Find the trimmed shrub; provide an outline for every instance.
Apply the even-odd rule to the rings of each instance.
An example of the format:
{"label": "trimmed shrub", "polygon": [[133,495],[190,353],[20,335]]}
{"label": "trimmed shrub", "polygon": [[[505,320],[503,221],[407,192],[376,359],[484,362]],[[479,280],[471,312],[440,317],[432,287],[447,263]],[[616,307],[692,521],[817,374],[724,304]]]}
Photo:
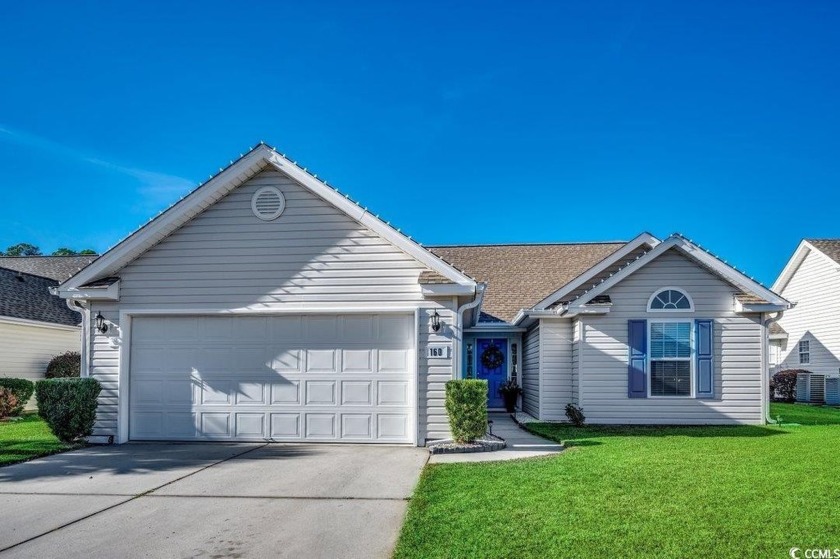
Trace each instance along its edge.
{"label": "trimmed shrub", "polygon": [[486,380],[470,379],[459,379],[446,382],[446,391],[445,406],[449,419],[450,429],[456,442],[462,443],[471,442],[485,435],[488,425],[487,408],[488,384]]}
{"label": "trimmed shrub", "polygon": [[18,401],[12,389],[0,387],[0,419],[3,419],[12,415],[14,410],[18,407]]}
{"label": "trimmed shrub", "polygon": [[585,416],[583,412],[583,409],[576,405],[571,403],[568,403],[565,408],[565,414],[569,420],[572,424],[579,427],[585,424]]}
{"label": "trimmed shrub", "polygon": [[17,405],[9,415],[18,415],[22,412],[24,407],[32,396],[35,388],[35,383],[26,379],[10,378],[0,378],[0,388],[5,388],[12,391],[17,401]]}
{"label": "trimmed shrub", "polygon": [[798,374],[803,373],[808,373],[808,371],[796,369],[779,371],[771,377],[770,384],[770,395],[772,400],[784,402],[795,402],[796,398],[796,383]]}
{"label": "trimmed shrub", "polygon": [[64,442],[72,442],[91,434],[96,415],[97,399],[101,391],[101,385],[96,379],[88,378],[59,378],[37,381],[36,386],[36,397],[38,405],[38,413],[47,423],[54,435]]}
{"label": "trimmed shrub", "polygon": [[81,365],[80,361],[81,357],[79,352],[68,352],[56,356],[49,362],[44,376],[48,379],[57,378],[80,377],[80,373]]}

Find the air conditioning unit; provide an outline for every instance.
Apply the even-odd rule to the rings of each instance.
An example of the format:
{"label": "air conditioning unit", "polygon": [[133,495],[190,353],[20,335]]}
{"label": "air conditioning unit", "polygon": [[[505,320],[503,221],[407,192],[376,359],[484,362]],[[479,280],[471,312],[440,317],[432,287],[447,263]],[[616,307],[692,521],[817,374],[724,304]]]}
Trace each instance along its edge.
{"label": "air conditioning unit", "polygon": [[825,403],[829,405],[840,405],[840,377],[832,377],[825,380]]}
{"label": "air conditioning unit", "polygon": [[836,379],[827,379],[825,375],[809,373],[800,373],[797,375],[796,390],[796,401],[806,403],[827,403],[827,380],[838,380]]}

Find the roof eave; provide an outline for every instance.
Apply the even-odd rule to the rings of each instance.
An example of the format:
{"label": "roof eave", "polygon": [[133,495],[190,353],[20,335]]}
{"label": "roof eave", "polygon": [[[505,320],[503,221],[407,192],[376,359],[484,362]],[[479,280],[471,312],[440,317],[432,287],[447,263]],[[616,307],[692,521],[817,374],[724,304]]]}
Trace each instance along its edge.
{"label": "roof eave", "polygon": [[[589,291],[578,297],[577,301],[587,301],[603,293],[671,248],[675,248],[681,251],[690,258],[709,269],[733,285],[766,301],[768,305],[782,306],[782,310],[790,307],[791,303],[771,290],[765,287],[715,256],[680,235],[675,234],[659,244],[652,250],[606,279]],[[569,306],[569,312],[577,312],[580,307],[585,306],[583,302],[572,302]]]}
{"label": "roof eave", "polygon": [[735,301],[735,313],[752,313],[775,312],[784,311],[793,307],[794,305],[789,303],[782,305],[770,303],[743,303],[739,301]]}
{"label": "roof eave", "polygon": [[115,301],[119,301],[120,285],[120,281],[118,280],[106,286],[61,287],[61,285],[50,289],[51,294],[70,300],[86,300]]}

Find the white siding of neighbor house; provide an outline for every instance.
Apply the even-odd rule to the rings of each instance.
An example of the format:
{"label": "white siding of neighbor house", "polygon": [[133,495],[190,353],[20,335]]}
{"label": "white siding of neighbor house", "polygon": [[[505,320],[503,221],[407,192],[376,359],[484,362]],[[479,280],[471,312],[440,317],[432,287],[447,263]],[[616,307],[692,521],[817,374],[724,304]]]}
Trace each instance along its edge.
{"label": "white siding of neighbor house", "polygon": [[52,357],[70,351],[81,351],[80,328],[72,329],[55,328],[44,326],[27,325],[7,323],[0,320],[0,377],[21,378],[33,380],[44,378],[46,367]]}
{"label": "white siding of neighbor house", "polygon": [[[0,321],[0,377],[29,379],[33,381],[44,378],[45,371],[48,363],[55,356],[70,351],[81,351],[80,328],[73,329],[57,328],[45,326],[14,324]],[[28,406],[34,408],[34,395]]]}
{"label": "white siding of neighbor house", "polygon": [[540,419],[554,421],[565,419],[565,406],[573,401],[572,328],[571,320],[550,320],[542,319],[540,323],[540,339],[542,360],[541,367],[542,381],[540,390],[541,400],[541,414]]}
{"label": "white siding of neighbor house", "polygon": [[[608,291],[612,301],[611,312],[602,316],[589,316],[585,319],[581,352],[580,403],[590,423],[689,424],[762,423],[762,328],[760,315],[742,316],[734,313],[733,297],[736,289],[672,249],[625,279]],[[677,398],[627,398],[628,320],[658,318],[714,319],[714,377],[715,397],[711,399]],[[647,313],[648,298],[656,291],[665,287],[678,287],[689,294],[695,305],[694,313]]]}
{"label": "white siding of neighbor house", "polygon": [[528,330],[523,337],[523,353],[522,360],[523,364],[522,375],[522,401],[523,411],[531,415],[536,418],[540,418],[540,340],[541,334],[539,324]]}
{"label": "white siding of neighbor house", "polygon": [[[91,375],[103,383],[95,435],[116,435],[120,348],[109,339],[117,333],[120,311],[146,309],[165,310],[234,310],[238,312],[280,310],[305,312],[310,305],[335,305],[342,308],[353,307],[362,312],[389,307],[421,307],[418,349],[420,440],[447,437],[449,432],[444,406],[444,383],[453,377],[452,358],[426,360],[426,343],[452,343],[452,326],[442,329],[440,334],[432,333],[429,318],[436,307],[445,325],[455,324],[455,302],[448,298],[442,302],[424,300],[417,281],[425,266],[277,171],[265,169],[118,272],[121,279],[119,303],[92,303],[91,314],[101,313],[115,325],[105,336],[92,330]],[[280,188],[286,199],[286,211],[275,221],[265,222],[252,215],[250,198],[257,188],[269,185]]]}
{"label": "white siding of neighbor house", "polygon": [[[836,376],[840,373],[840,266],[821,254],[812,250],[804,259],[780,294],[795,304],[793,308],[786,311],[778,323],[788,334],[788,339],[783,342],[773,342],[779,346],[776,370],[789,369],[804,369],[815,373]],[[800,364],[798,346],[800,340],[808,340],[810,347],[810,363]]]}

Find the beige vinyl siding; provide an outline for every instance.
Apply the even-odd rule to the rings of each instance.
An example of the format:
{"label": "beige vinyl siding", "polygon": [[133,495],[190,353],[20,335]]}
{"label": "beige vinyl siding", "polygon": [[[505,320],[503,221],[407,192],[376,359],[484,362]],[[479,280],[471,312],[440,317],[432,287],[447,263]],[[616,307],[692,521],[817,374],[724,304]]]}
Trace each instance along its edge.
{"label": "beige vinyl siding", "polygon": [[[109,337],[118,335],[120,311],[150,309],[164,313],[168,310],[193,310],[197,313],[222,310],[248,311],[297,310],[304,312],[313,305],[358,308],[361,313],[377,307],[421,308],[418,336],[418,440],[447,437],[449,433],[444,406],[444,383],[453,377],[452,358],[426,360],[427,343],[451,343],[451,326],[434,335],[429,324],[430,309],[437,308],[443,323],[451,325],[455,323],[454,302],[424,301],[417,280],[425,266],[277,171],[265,170],[249,180],[117,273],[121,279],[119,303],[92,303],[91,316],[100,311],[114,326],[105,336],[93,331],[90,374],[104,383],[95,435],[117,435],[120,349]],[[264,222],[253,215],[250,208],[251,196],[257,188],[271,185],[281,189],[286,199],[286,210],[276,221]]]}
{"label": "beige vinyl siding", "polygon": [[[625,279],[608,291],[613,304],[609,315],[587,317],[584,323],[582,346],[581,401],[588,421],[594,423],[722,424],[727,423],[761,423],[761,373],[762,329],[759,315],[739,316],[733,312],[734,288],[711,273],[672,249]],[[654,320],[658,318],[714,319],[714,374],[715,398],[709,399],[653,397],[632,399],[627,397],[628,336],[627,321],[631,319]],[[694,302],[696,310],[692,313],[650,313],[646,312],[649,296],[663,287],[678,287],[688,293]]]}
{"label": "beige vinyl siding", "polygon": [[[417,279],[424,266],[336,208],[276,171],[267,170],[258,174],[121,270],[120,302],[123,307],[181,308],[187,305],[228,307],[242,309],[317,302],[382,303],[419,302],[422,298]],[[277,220],[266,222],[255,217],[251,210],[251,196],[261,186],[277,186],[286,197],[286,210]]]}
{"label": "beige vinyl siding", "polygon": [[118,343],[114,336],[119,335],[119,311],[114,303],[91,303],[91,317],[101,312],[106,321],[110,324],[109,331],[104,334],[97,331],[92,324],[89,333],[91,347],[88,373],[90,377],[98,379],[102,386],[97,411],[97,418],[93,432],[93,436],[117,436],[118,399],[119,393],[119,372],[120,352]]}
{"label": "beige vinyl siding", "polygon": [[[788,339],[781,343],[780,356],[780,364],[776,369],[803,369],[819,374],[837,376],[840,370],[840,266],[821,254],[811,251],[804,259],[780,295],[795,303],[794,307],[786,311],[778,323],[788,334]],[[810,347],[810,363],[800,364],[798,346],[800,340],[808,340]]]}
{"label": "beige vinyl siding", "polygon": [[531,415],[536,418],[540,418],[540,340],[541,334],[539,325],[536,325],[527,331],[523,338],[523,356],[522,387],[523,389],[522,400],[523,411]]}
{"label": "beige vinyl siding", "polygon": [[[431,319],[434,309],[421,309],[419,331],[419,362],[418,397],[419,401],[418,420],[420,427],[420,444],[425,440],[443,439],[451,437],[445,406],[445,383],[454,378],[453,358],[437,358],[431,359],[427,357],[426,347],[430,344],[449,346],[450,355],[455,355],[451,337],[447,336],[443,328],[437,333],[432,330]],[[448,324],[454,324],[456,317],[455,308],[437,308],[441,322]]]}
{"label": "beige vinyl siding", "polygon": [[541,365],[542,379],[540,390],[541,402],[540,400],[541,419],[551,421],[561,420],[565,419],[565,406],[572,401],[573,396],[572,363],[572,326],[570,320],[548,320],[542,319],[540,323],[540,338],[542,361]]}
{"label": "beige vinyl siding", "polygon": [[43,378],[47,365],[53,356],[70,351],[80,351],[81,345],[80,336],[81,332],[80,328],[70,329],[43,326],[16,324],[5,322],[0,319],[0,377],[23,378],[33,380]]}

